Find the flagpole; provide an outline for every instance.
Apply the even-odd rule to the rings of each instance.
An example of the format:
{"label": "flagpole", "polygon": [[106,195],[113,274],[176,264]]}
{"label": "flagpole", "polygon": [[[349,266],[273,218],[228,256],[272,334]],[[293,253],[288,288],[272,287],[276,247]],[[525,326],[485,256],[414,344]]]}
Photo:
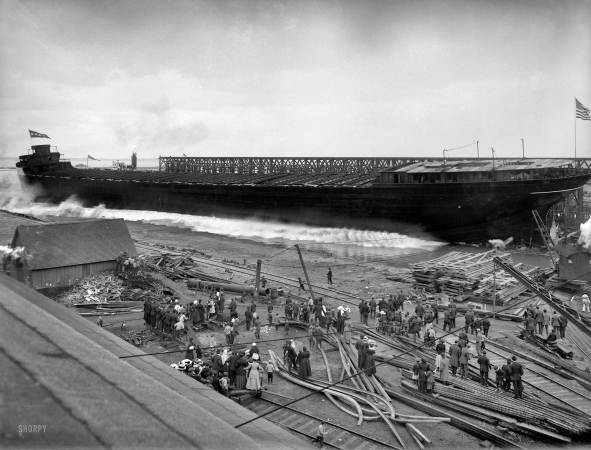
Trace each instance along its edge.
{"label": "flagpole", "polygon": [[574,145],[575,155],[575,160],[577,156],[576,145],[576,118],[577,120],[576,113],[576,97],[574,97],[575,101],[574,107],[574,111],[575,133],[575,141]]}

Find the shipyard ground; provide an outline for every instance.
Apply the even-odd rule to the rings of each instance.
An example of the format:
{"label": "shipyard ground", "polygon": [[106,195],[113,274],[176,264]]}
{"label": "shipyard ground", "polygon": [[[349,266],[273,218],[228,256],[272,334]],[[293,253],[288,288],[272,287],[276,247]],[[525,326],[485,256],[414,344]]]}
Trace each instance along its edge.
{"label": "shipyard ground", "polygon": [[[179,249],[194,249],[218,260],[231,260],[252,265],[259,259],[264,260],[263,270],[295,278],[301,275],[301,268],[296,252],[292,250],[275,256],[283,247],[195,232],[188,229],[131,222],[127,222],[132,238],[147,242],[167,245]],[[326,286],[326,271],[332,266],[335,285],[338,289],[367,297],[406,289],[411,285],[386,279],[395,278],[399,265],[404,265],[413,259],[406,258],[404,264],[390,259],[366,261],[352,257],[337,257],[326,252],[317,250],[304,250],[304,256],[312,283]],[[420,428],[433,442],[432,448],[456,449],[460,446],[466,449],[478,448],[481,440],[447,424],[421,424]],[[292,406],[303,411],[311,411],[331,422],[354,428],[356,420],[340,412],[321,395],[315,395]],[[256,341],[264,354],[270,349],[280,353],[285,331],[270,329],[261,335],[261,340],[255,340],[252,331],[246,332],[242,327],[238,338],[245,348]],[[122,318],[117,316],[105,317],[105,327],[103,331],[109,330],[116,336],[125,334],[134,329],[145,329],[142,314],[126,315],[126,329],[122,331],[118,325],[110,327],[111,323],[120,322]],[[293,385],[276,376],[274,382],[268,389],[296,399],[310,392],[304,389]],[[182,353],[133,358],[144,371],[152,371],[151,367],[159,360],[167,365],[183,358]],[[383,440],[392,440],[391,433],[383,423],[365,422],[362,429]],[[241,283],[248,281],[247,277],[231,270],[208,267],[212,274]],[[313,352],[311,359],[313,377],[326,379],[326,372],[322,358],[318,352]],[[401,377],[399,369],[388,366],[378,367],[379,376],[398,385]],[[198,340],[205,345],[225,342],[221,332],[197,333]],[[501,337],[500,331],[516,331],[516,323],[494,320],[491,337]],[[183,283],[167,280],[184,299],[205,298],[200,294],[187,290]],[[328,357],[333,369],[333,376],[338,376],[340,369],[336,352],[328,351]],[[305,332],[292,328],[289,337],[306,345],[307,337]],[[396,401],[396,408],[400,413],[423,415],[419,412]],[[533,448],[544,448],[543,444],[521,437],[521,446]],[[177,386],[179,381],[175,375],[163,369],[158,375],[163,381],[173,377]],[[401,433],[409,449],[418,448],[402,428]],[[153,345],[148,348],[134,349],[149,352],[162,351],[166,348]],[[85,320],[89,332],[94,331],[96,317]],[[356,302],[350,305],[353,320],[358,321]],[[494,429],[493,425],[474,419],[474,423],[484,428]],[[435,253],[415,257],[423,259],[429,259],[439,255]],[[265,445],[264,441],[256,439],[260,448],[276,448]],[[239,303],[238,314],[243,317],[245,305]],[[389,351],[378,348],[378,355],[389,355]],[[346,299],[341,302],[330,300],[333,305],[345,304]],[[305,447],[306,441],[292,435]],[[115,342],[125,344],[122,339],[117,338]],[[292,293],[297,294],[297,289],[291,288]],[[261,307],[265,318],[266,309]],[[200,270],[208,268],[204,264]],[[278,312],[283,313],[281,305]],[[458,326],[463,323],[460,318]],[[210,391],[212,395],[220,395]],[[273,341],[266,344],[265,340]]]}
{"label": "shipyard ground", "polygon": [[[128,222],[128,227],[134,239],[173,247],[177,249],[195,249],[218,260],[229,260],[254,265],[257,259],[263,259],[263,271],[295,278],[301,275],[301,267],[295,249],[276,255],[282,250],[281,246],[263,244],[244,239],[234,239],[203,233],[195,233],[188,229],[132,222]],[[439,256],[439,251],[401,260],[397,258],[367,261],[354,257],[339,257],[320,250],[304,250],[303,254],[312,283],[327,286],[325,277],[328,267],[332,267],[334,287],[366,297],[407,290],[410,284],[391,281],[386,277],[395,278],[399,268],[415,260],[428,259]],[[434,441],[433,448],[457,448],[458,444],[468,449],[477,448],[480,443],[479,439],[445,423],[435,424],[424,424],[419,427]],[[315,412],[331,422],[351,427],[357,427],[354,419],[339,411],[321,395],[315,395],[293,405],[298,410]],[[281,327],[278,332],[273,328],[261,334],[261,340],[256,340],[252,331],[246,332],[242,326],[237,340],[246,348],[255,341],[265,355],[271,349],[280,354],[285,333]],[[310,392],[276,376],[274,384],[269,389],[293,398],[304,396]],[[219,277],[231,279],[239,283],[253,281],[231,269],[208,267],[204,264],[198,268]],[[380,439],[391,440],[392,434],[382,422],[365,422],[362,427],[364,432],[369,432]],[[322,357],[319,352],[312,352],[311,361],[313,376],[324,380],[327,376]],[[399,370],[390,366],[378,367],[378,375],[396,385],[400,384],[401,375]],[[502,337],[501,331],[516,331],[515,322],[494,321],[490,337]],[[225,341],[222,332],[197,333],[201,343],[207,346],[213,342],[219,345]],[[186,299],[206,298],[203,294],[188,290],[183,283],[168,281]],[[345,303],[352,300],[343,297],[342,301],[330,300],[334,307],[343,304],[351,308],[353,320],[358,324],[357,302]],[[334,379],[340,374],[340,361],[337,352],[328,351]],[[305,332],[292,327],[288,337],[293,338],[300,344],[307,345],[307,337]],[[154,356],[169,364],[181,360],[180,353]],[[401,413],[423,415],[420,411],[397,402],[396,407]],[[127,333],[130,326],[139,329],[144,329],[142,315],[138,314],[134,322],[127,322]],[[540,265],[548,264],[543,256],[520,255],[518,259],[534,260]],[[544,445],[522,436],[522,445],[533,447]],[[409,448],[417,448],[411,438],[401,430]],[[475,419],[474,423],[484,428],[488,427],[493,430],[494,426]],[[386,356],[393,354],[384,348],[378,348],[378,355]],[[120,317],[105,318],[105,324],[121,321]],[[239,316],[244,317],[245,304],[238,303]],[[283,314],[283,300],[275,310]],[[155,352],[165,349],[151,346],[149,352]],[[297,295],[297,288],[282,287]],[[263,310],[262,317],[266,318],[266,307],[258,305]],[[121,332],[116,326],[112,327],[115,334]],[[463,318],[459,318],[458,326],[462,324]],[[264,340],[272,341],[265,345]]]}

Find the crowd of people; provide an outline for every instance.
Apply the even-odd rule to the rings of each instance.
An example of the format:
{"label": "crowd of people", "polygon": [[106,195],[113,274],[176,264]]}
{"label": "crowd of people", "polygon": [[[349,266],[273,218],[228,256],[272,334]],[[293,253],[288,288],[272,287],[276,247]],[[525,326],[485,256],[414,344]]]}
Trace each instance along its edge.
{"label": "crowd of people", "polygon": [[265,373],[268,385],[273,383],[273,374],[278,370],[272,361],[262,362],[260,358],[260,351],[256,343],[252,343],[250,349],[241,351],[230,348],[217,349],[211,352],[205,352],[190,339],[186,347],[184,359],[178,363],[171,364],[171,367],[204,384],[225,396],[229,396],[231,390],[245,390],[260,391],[264,383]]}
{"label": "crowd of people", "polygon": [[[425,393],[435,393],[435,374],[444,385],[449,383],[450,377],[468,377],[469,362],[472,358],[471,347],[475,346],[482,387],[488,386],[490,372],[495,373],[497,390],[509,391],[512,385],[515,398],[521,398],[523,391],[521,380],[524,368],[514,357],[501,367],[492,365],[485,350],[492,322],[487,317],[479,318],[471,307],[464,314],[464,324],[453,344],[446,350],[445,342],[437,337],[435,325],[443,321],[443,332],[457,330],[456,321],[458,314],[457,306],[452,301],[443,312],[439,312],[435,304],[419,300],[414,305],[401,294],[394,294],[376,301],[374,297],[359,302],[359,320],[369,326],[369,318],[375,320],[376,330],[387,336],[412,336],[414,341],[421,339],[436,352],[435,368],[424,360],[417,360],[411,373],[419,390]],[[191,345],[185,359],[172,366],[227,396],[230,389],[260,390],[266,373],[268,383],[273,383],[273,373],[278,369],[270,362],[261,362],[256,344],[247,351],[233,351],[240,321],[237,312],[237,298],[233,298],[227,307],[230,312],[230,321],[223,323],[227,349],[202,356],[198,347]],[[322,349],[323,336],[333,328],[351,344],[352,327],[349,309],[343,306],[335,307],[324,303],[323,298],[301,302],[295,301],[288,293],[284,307],[285,334],[289,336],[289,321],[298,321],[308,324],[308,346],[303,346],[298,352],[294,340],[288,339],[283,347],[283,355],[287,370],[295,370],[301,378],[309,378],[312,373],[310,362],[311,351]],[[144,317],[146,324],[177,337],[182,333],[186,322],[197,325],[224,310],[225,296],[223,290],[212,291],[205,306],[200,299],[182,307],[174,298],[164,305],[149,300],[145,302]],[[530,304],[525,311],[525,324],[528,335],[545,335],[547,343],[554,344],[559,337],[564,337],[568,321],[564,316]],[[280,323],[279,314],[270,299],[258,306],[253,297],[244,312],[245,330],[253,332],[256,339],[260,340],[262,310],[267,309],[268,324],[278,329]],[[359,370],[371,376],[377,372],[374,359],[376,343],[363,334],[356,344]],[[244,303],[244,296],[238,299]]]}

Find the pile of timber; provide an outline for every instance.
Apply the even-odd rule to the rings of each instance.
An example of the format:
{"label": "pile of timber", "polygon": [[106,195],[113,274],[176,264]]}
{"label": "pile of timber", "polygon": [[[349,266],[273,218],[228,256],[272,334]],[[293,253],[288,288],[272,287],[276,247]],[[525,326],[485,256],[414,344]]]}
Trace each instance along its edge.
{"label": "pile of timber", "polygon": [[[454,411],[459,417],[474,418],[500,424],[505,428],[517,433],[528,435],[536,439],[553,443],[568,442],[572,439],[583,439],[591,435],[591,417],[579,411],[561,408],[554,404],[550,405],[529,391],[523,394],[523,399],[515,400],[512,393],[498,392],[493,387],[493,380],[489,378],[489,384],[487,388],[480,384],[478,366],[469,366],[468,378],[450,377],[450,386],[445,386],[440,383],[439,372],[434,372],[436,396],[419,393],[412,382],[402,381],[402,387],[411,395]],[[380,361],[403,369],[401,373],[404,378],[411,378],[415,358],[423,358],[435,369],[435,351],[429,348],[419,348],[420,342],[415,344],[412,339],[398,336],[393,338],[386,337],[368,328],[362,332],[374,340],[388,346],[397,352],[398,356],[393,358],[375,357],[376,361]],[[550,369],[567,379],[576,380],[585,388],[591,388],[591,375],[564,360],[548,353],[543,355],[549,362],[545,363],[528,351],[520,352],[512,347],[511,352],[519,357],[539,364],[541,368]],[[390,394],[397,388],[385,383],[385,390]],[[434,413],[441,414],[441,410],[434,409]],[[535,348],[528,345],[528,349]]]}
{"label": "pile of timber", "polygon": [[[493,251],[482,253],[471,253],[455,251],[438,258],[417,263],[411,265],[412,272],[416,287],[422,287],[431,292],[440,291],[452,296],[465,295],[469,294],[479,287],[480,282],[493,273],[493,258],[498,257],[507,261],[511,261],[511,253],[497,253]],[[509,277],[499,271],[498,276],[504,279]]]}
{"label": "pile of timber", "polygon": [[[468,390],[454,386],[446,386],[438,382],[434,391],[440,395],[439,399],[451,399],[464,405],[473,405],[481,408],[483,412],[488,410],[506,415],[525,422],[538,428],[539,436],[551,436],[555,437],[562,436],[565,442],[568,438],[588,435],[591,431],[591,422],[586,418],[550,407],[528,399],[516,399],[506,393],[497,392],[493,389],[479,386],[472,390]],[[402,380],[403,388],[414,390],[414,384]],[[549,430],[552,434],[545,433],[540,429]]]}
{"label": "pile of timber", "polygon": [[90,306],[94,308],[98,305],[109,307],[108,305],[121,304],[120,308],[129,308],[133,306],[130,302],[143,302],[146,296],[151,296],[161,294],[163,287],[160,282],[142,273],[128,276],[127,278],[121,278],[118,274],[111,270],[87,276],[80,280],[68,290],[55,296],[55,301],[63,304],[72,305],[78,307]]}
{"label": "pile of timber", "polygon": [[154,246],[149,246],[136,243],[137,247],[146,252],[145,265],[151,269],[164,273],[166,277],[176,281],[190,279],[198,279],[206,282],[219,283],[232,283],[231,280],[221,278],[205,273],[197,268],[198,264],[192,257],[191,252],[179,253],[167,248],[160,250],[156,250]]}

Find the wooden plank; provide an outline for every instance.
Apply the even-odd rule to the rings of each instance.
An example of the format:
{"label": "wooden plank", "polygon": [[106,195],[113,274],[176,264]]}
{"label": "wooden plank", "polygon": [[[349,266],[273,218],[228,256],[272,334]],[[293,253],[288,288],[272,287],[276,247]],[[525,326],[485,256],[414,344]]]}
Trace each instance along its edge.
{"label": "wooden plank", "polygon": [[290,426],[298,429],[303,431],[310,430],[311,433],[316,431],[318,427],[318,421],[315,419],[310,419],[308,417],[304,417],[305,419],[309,419],[309,420],[305,420],[300,423],[297,425],[289,424]]}

